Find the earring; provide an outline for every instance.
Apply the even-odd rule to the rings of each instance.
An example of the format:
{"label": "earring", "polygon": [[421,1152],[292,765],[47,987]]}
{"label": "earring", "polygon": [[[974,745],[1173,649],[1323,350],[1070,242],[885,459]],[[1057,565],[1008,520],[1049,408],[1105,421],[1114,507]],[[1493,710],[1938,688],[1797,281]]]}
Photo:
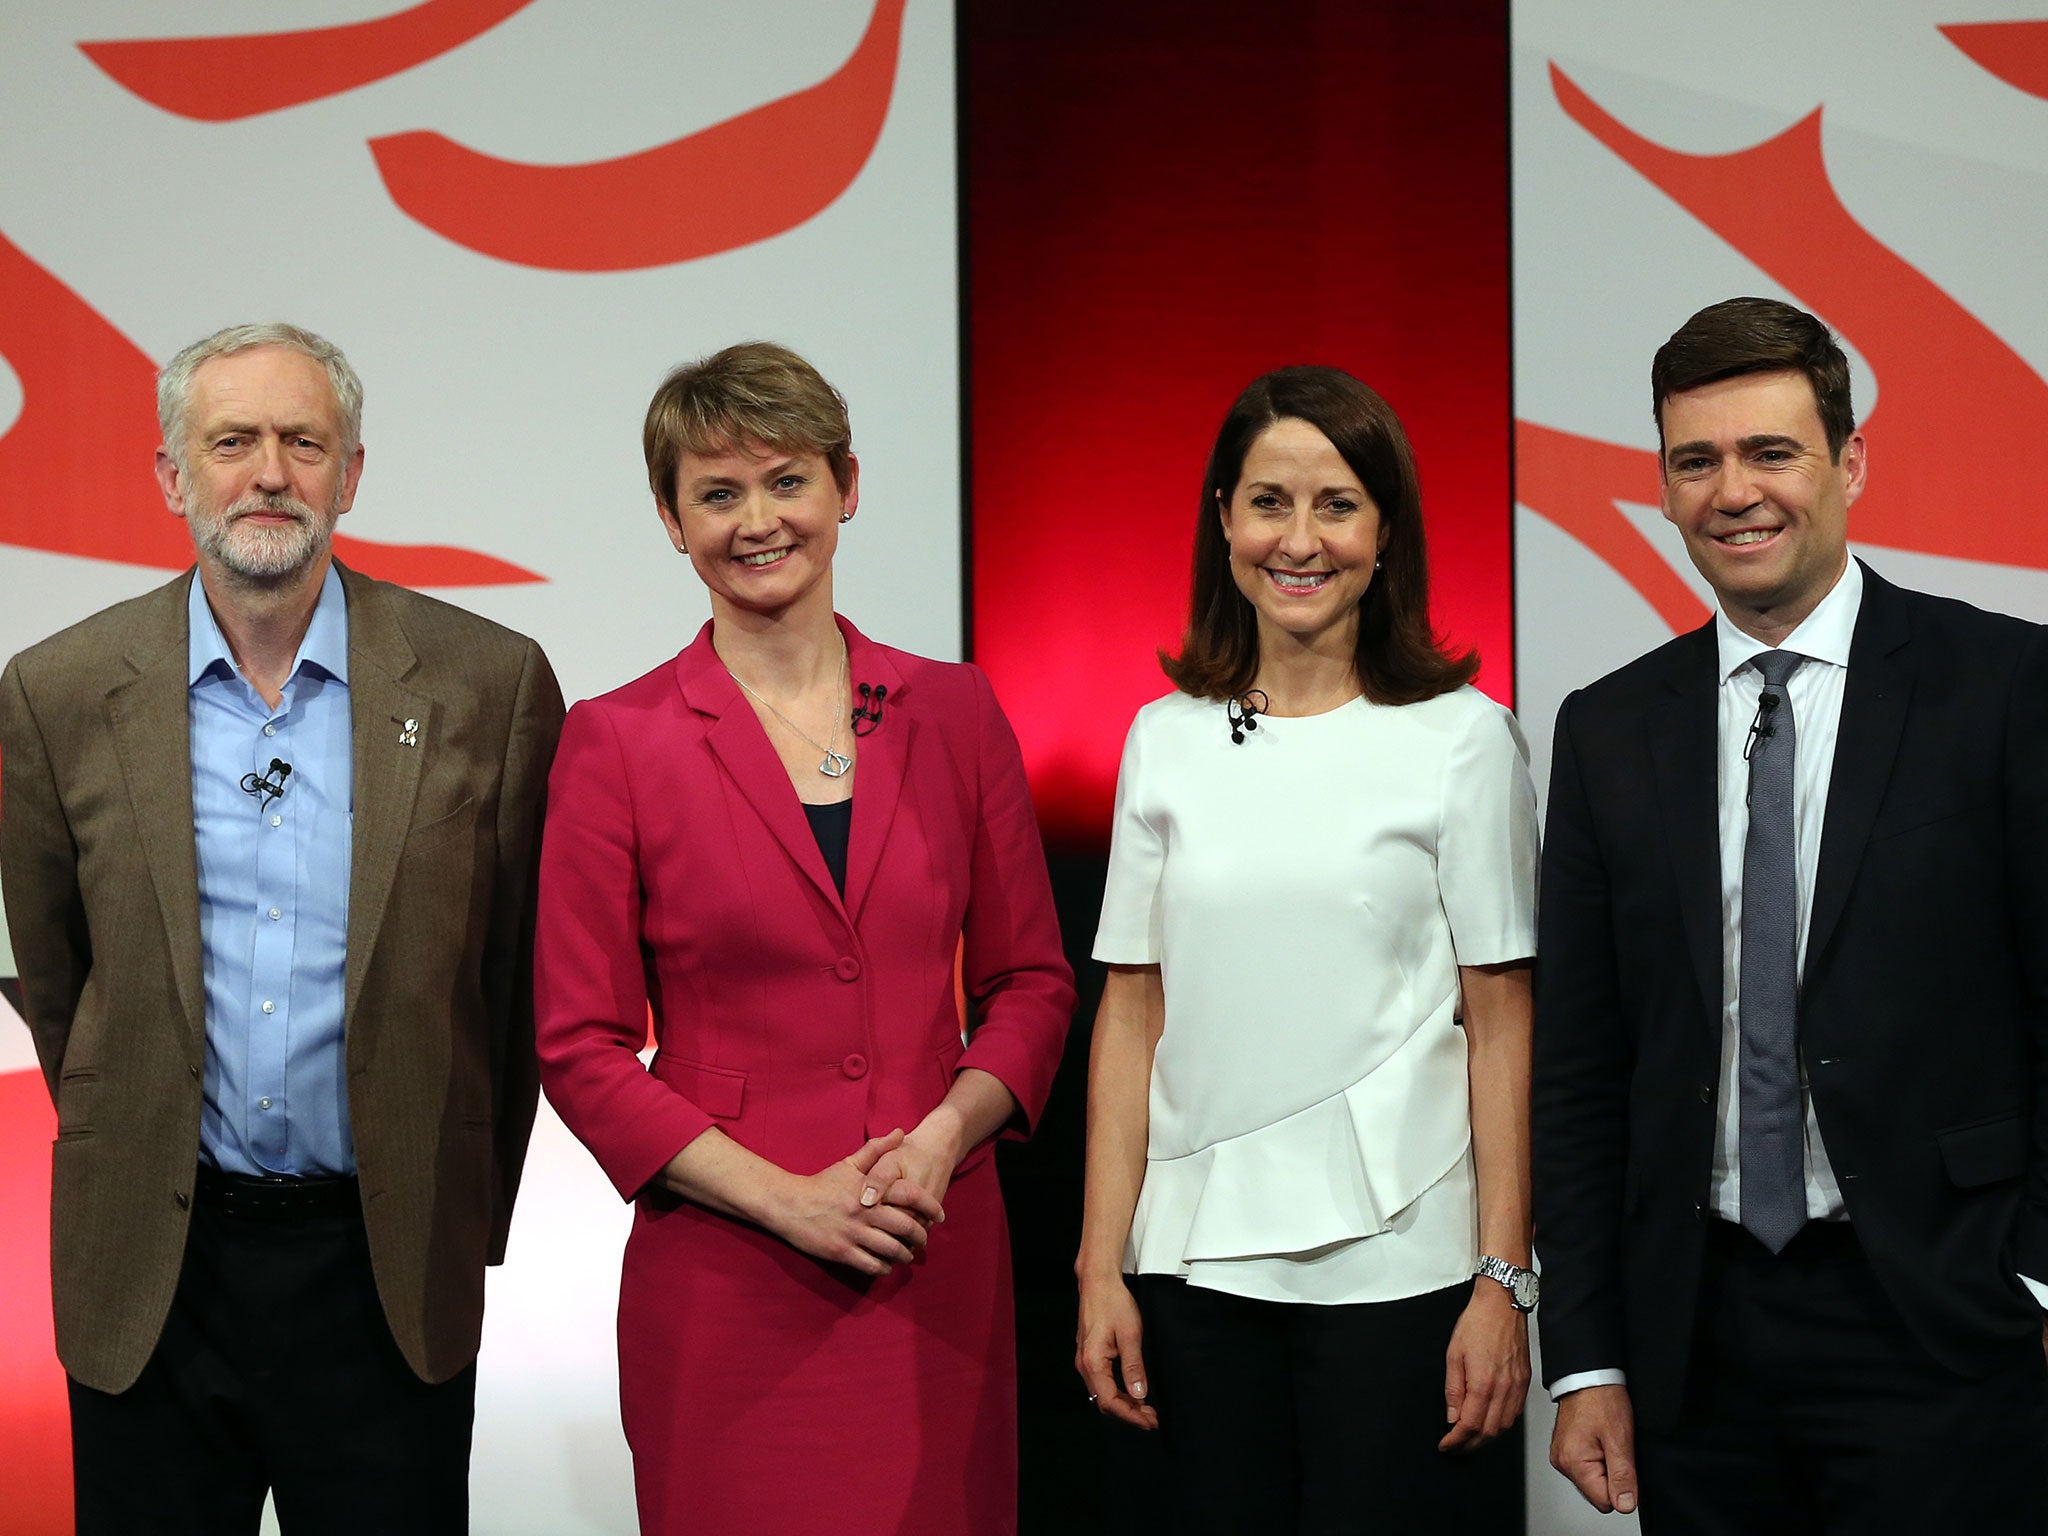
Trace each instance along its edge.
{"label": "earring", "polygon": [[678,542],[676,547],[679,553],[687,556],[688,552],[686,544]]}
{"label": "earring", "polygon": [[852,512],[842,512],[838,518],[839,523],[844,524],[850,522],[853,516]]}
{"label": "earring", "polygon": [[1383,562],[1381,558],[1376,556],[1374,568],[1375,573],[1381,570]]}

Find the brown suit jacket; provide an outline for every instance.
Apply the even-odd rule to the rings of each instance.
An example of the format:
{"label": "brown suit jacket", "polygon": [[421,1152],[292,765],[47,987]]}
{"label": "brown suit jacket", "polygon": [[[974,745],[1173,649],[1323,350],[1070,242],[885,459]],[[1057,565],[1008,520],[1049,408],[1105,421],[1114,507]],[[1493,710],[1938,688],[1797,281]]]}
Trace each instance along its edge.
{"label": "brown suit jacket", "polygon": [[[500,1263],[536,1101],[530,985],[534,884],[544,787],[564,709],[552,670],[535,643],[466,611],[342,569],[348,611],[354,819],[347,936],[345,1026],[350,1117],[375,1280],[397,1345],[423,1380],[447,1380],[476,1357],[487,1263]],[[18,655],[0,675],[0,879],[29,1025],[58,1114],[52,1189],[52,1268],[58,1354],[72,1377],[100,1391],[121,1392],[134,1383],[159,1339],[182,1265],[198,1153],[205,1027],[187,704],[187,576],[100,613]],[[400,742],[405,721],[418,721],[415,746]]]}

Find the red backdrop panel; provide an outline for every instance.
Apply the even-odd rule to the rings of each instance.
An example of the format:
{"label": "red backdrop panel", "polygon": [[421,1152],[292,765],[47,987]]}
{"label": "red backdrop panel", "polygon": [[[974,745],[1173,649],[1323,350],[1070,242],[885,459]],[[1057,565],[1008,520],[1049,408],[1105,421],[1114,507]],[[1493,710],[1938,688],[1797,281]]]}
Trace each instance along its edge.
{"label": "red backdrop panel", "polygon": [[[0,1246],[0,1528],[15,1536],[69,1536],[72,1529],[71,1473],[65,1378],[55,1356],[50,1300],[48,1197],[54,1113],[41,1073],[31,1070],[0,1073],[0,1232],[8,1236]],[[6,1006],[0,1005],[0,1024],[20,1030]]]}
{"label": "red backdrop panel", "polygon": [[1020,734],[1045,830],[1059,842],[1097,842],[1104,835],[1122,736],[1137,706],[1167,689],[1152,652],[1176,642],[1184,616],[1192,526],[1206,454],[1229,401],[1257,373],[1298,361],[1342,365],[1378,388],[1405,420],[1421,466],[1438,626],[1484,655],[1481,687],[1512,703],[1509,306],[1505,4],[1162,3],[999,5],[978,0],[964,7],[971,428],[972,643]]}

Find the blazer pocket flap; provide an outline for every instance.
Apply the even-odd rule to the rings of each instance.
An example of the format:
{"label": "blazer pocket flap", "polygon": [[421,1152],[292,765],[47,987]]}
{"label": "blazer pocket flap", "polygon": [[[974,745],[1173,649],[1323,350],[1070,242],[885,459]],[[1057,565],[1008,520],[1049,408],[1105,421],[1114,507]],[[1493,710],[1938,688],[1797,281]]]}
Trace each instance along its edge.
{"label": "blazer pocket flap", "polygon": [[693,1062],[665,1054],[657,1054],[653,1069],[655,1076],[708,1114],[717,1118],[734,1119],[740,1116],[748,1074],[742,1071]]}
{"label": "blazer pocket flap", "polygon": [[1875,842],[1957,819],[1965,814],[1967,807],[1954,804],[1929,803],[1924,800],[1913,800],[1881,812],[1871,828],[1868,840]]}
{"label": "blazer pocket flap", "polygon": [[430,821],[413,825],[407,831],[402,854],[411,855],[423,849],[438,847],[442,843],[470,831],[475,821],[475,798],[471,796],[465,798],[451,810]]}
{"label": "blazer pocket flap", "polygon": [[1949,1179],[1957,1186],[1967,1188],[2018,1178],[2025,1173],[2029,1152],[2029,1126],[2025,1116],[2013,1116],[1938,1132],[1936,1138]]}

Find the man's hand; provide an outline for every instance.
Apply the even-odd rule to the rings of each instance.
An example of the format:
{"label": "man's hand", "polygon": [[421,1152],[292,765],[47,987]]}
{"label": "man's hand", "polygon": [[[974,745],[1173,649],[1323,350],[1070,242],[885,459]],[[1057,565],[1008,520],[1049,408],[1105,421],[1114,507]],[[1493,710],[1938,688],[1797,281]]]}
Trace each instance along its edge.
{"label": "man's hand", "polygon": [[1630,1513],[1637,1509],[1637,1476],[1635,1463],[1632,1405],[1625,1385],[1590,1386],[1567,1394],[1558,1403],[1550,1456],[1552,1466],[1567,1477],[1596,1511]]}

